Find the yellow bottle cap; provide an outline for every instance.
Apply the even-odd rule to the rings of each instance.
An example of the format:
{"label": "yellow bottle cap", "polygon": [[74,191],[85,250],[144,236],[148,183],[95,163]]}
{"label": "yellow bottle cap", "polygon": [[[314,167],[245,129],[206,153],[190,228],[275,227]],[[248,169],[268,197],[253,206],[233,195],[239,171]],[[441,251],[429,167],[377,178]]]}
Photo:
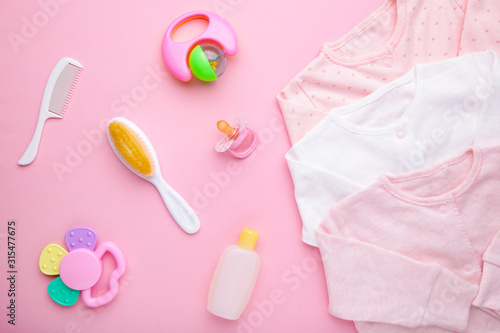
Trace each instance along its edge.
{"label": "yellow bottle cap", "polygon": [[244,249],[251,251],[253,251],[255,247],[258,237],[258,232],[252,229],[248,228],[244,228],[240,236],[237,246]]}

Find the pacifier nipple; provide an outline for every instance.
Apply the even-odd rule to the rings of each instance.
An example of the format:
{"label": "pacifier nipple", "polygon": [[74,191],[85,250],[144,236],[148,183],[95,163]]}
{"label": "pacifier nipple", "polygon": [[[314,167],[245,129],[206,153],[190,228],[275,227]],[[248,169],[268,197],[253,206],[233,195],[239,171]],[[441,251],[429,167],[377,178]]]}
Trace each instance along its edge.
{"label": "pacifier nipple", "polygon": [[224,133],[229,137],[233,135],[236,131],[236,129],[235,129],[229,125],[226,121],[222,120],[221,120],[217,122],[217,126],[218,130]]}

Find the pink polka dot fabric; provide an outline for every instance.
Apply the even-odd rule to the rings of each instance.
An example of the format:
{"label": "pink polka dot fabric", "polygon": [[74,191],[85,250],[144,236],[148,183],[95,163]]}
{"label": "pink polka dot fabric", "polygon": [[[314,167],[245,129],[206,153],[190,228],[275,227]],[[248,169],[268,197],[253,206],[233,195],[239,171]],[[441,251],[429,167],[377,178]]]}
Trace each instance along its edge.
{"label": "pink polka dot fabric", "polygon": [[[457,56],[462,53],[478,52],[497,44],[494,36],[500,36],[497,32],[488,37],[477,37],[476,33],[479,29],[494,31],[492,24],[496,20],[500,29],[500,17],[494,18],[494,13],[500,12],[492,8],[500,6],[500,0],[472,0],[468,5],[466,0],[386,0],[381,6],[338,41],[324,44],[318,57],[301,70],[277,96],[284,118],[292,146],[327,116],[331,109],[350,104],[372,93],[384,85],[406,74],[417,64],[433,62]],[[476,36],[476,44],[466,43],[461,44],[462,32],[467,36]],[[479,22],[481,16],[487,17],[487,22]],[[466,9],[478,14],[468,16]],[[472,16],[479,17],[476,23]]]}
{"label": "pink polka dot fabric", "polygon": [[463,54],[484,50],[494,50],[498,53],[500,50],[500,1],[496,0],[469,0],[467,7],[467,13],[464,24],[464,29],[462,34],[461,47],[460,53]]}

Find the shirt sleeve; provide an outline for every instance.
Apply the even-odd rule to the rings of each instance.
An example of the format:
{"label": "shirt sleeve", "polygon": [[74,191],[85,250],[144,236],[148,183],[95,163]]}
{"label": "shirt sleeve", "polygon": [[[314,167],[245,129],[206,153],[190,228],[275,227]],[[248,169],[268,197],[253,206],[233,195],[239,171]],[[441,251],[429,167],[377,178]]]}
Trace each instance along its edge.
{"label": "shirt sleeve", "polygon": [[500,35],[500,25],[499,21],[500,13],[500,1],[496,0],[468,0],[467,7],[465,13],[465,17],[460,46],[460,55],[488,50],[493,50],[499,53],[500,49],[499,37]]}
{"label": "shirt sleeve", "polygon": [[412,328],[428,326],[434,326],[462,333],[466,329],[472,301],[477,294],[478,286],[467,282],[449,270],[435,263],[424,263],[394,252],[373,245],[354,238],[338,211],[334,208],[330,215],[318,228],[316,232],[325,271],[330,302],[329,311],[333,315],[347,320],[393,324]]}
{"label": "shirt sleeve", "polygon": [[315,230],[321,222],[325,219],[333,205],[342,199],[355,192],[360,190],[360,186],[354,183],[348,179],[331,171],[307,162],[298,146],[290,150],[286,157],[294,185],[294,191],[295,197],[303,225],[302,230],[302,241],[310,245],[317,247]]}
{"label": "shirt sleeve", "polygon": [[473,305],[481,308],[492,315],[500,319],[500,239],[500,232],[498,232],[493,239],[488,248],[483,255],[483,271],[481,281],[479,287],[479,292],[477,296],[473,301]]}
{"label": "shirt sleeve", "polygon": [[492,51],[468,55],[469,63],[471,69],[474,74],[477,86],[474,94],[466,98],[464,104],[460,106],[464,112],[469,112],[477,106],[481,106],[481,112],[476,127],[476,136],[474,140],[474,145],[483,146],[483,147],[500,145],[500,69],[499,56]]}
{"label": "shirt sleeve", "polygon": [[303,90],[294,78],[277,96],[278,102],[284,118],[291,144],[293,145],[299,141],[303,137],[323,119],[325,118],[327,114],[325,110],[321,110],[317,108]]}
{"label": "shirt sleeve", "polygon": [[[465,13],[467,5],[468,0],[453,0],[457,6],[461,11]],[[474,0],[470,0],[472,1]]]}

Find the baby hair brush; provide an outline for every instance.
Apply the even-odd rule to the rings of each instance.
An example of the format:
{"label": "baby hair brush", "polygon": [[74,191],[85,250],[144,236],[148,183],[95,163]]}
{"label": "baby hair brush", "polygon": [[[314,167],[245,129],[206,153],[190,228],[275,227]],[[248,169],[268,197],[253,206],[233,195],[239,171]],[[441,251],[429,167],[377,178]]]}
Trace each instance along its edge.
{"label": "baby hair brush", "polygon": [[135,124],[124,118],[116,117],[109,121],[107,127],[107,134],[109,142],[113,150],[122,163],[129,168],[132,172],[155,185],[159,192],[167,208],[174,219],[183,230],[188,234],[192,234],[198,231],[200,227],[200,222],[195,212],[183,198],[173,189],[164,180],[160,170],[158,158],[152,145],[146,136]]}

